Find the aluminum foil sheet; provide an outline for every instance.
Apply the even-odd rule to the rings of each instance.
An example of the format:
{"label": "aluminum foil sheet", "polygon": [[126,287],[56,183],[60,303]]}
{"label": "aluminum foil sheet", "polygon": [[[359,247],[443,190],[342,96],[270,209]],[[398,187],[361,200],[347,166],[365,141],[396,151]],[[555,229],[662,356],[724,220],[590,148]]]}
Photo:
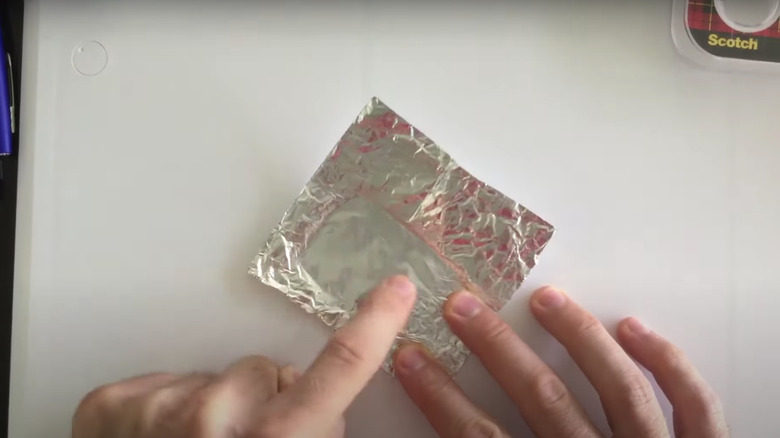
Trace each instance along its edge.
{"label": "aluminum foil sheet", "polygon": [[399,335],[399,341],[408,340],[422,343],[454,374],[469,355],[467,348],[451,332],[442,316],[441,307],[449,294],[464,289],[476,294],[495,310],[500,309],[520,286],[554,232],[553,227],[533,213],[471,175],[430,139],[374,97],[363,110],[322,164],[286,213],[253,262],[249,272],[265,283],[281,291],[308,312],[317,314],[324,322],[335,329],[344,324],[356,310],[356,301],[383,279],[394,274],[406,274],[418,286],[418,299],[405,331]]}

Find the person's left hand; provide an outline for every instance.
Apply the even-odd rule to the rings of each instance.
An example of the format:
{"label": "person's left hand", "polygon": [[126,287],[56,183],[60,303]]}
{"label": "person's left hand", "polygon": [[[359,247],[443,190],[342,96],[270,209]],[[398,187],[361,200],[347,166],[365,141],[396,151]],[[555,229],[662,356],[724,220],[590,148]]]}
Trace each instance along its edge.
{"label": "person's left hand", "polygon": [[[729,432],[722,406],[717,396],[680,349],[633,318],[627,318],[620,323],[615,341],[598,319],[561,291],[550,286],[536,291],[530,301],[531,311],[543,327],[564,346],[598,393],[613,437],[669,438],[669,428],[652,386],[632,357],[651,372],[674,409],[673,427],[677,438],[728,438]],[[481,362],[516,405],[521,415],[538,438],[558,437],[603,438],[602,434],[558,375],[487,305],[470,292],[459,292],[450,296],[444,305],[443,314],[453,331]],[[508,437],[506,431],[489,415],[470,400],[441,365],[421,345],[408,343],[395,352],[395,374],[412,399],[442,438],[485,437]]]}
{"label": "person's left hand", "polygon": [[73,421],[73,438],[336,438],[344,435],[343,413],[377,370],[385,358],[398,332],[405,326],[416,297],[415,287],[406,277],[397,276],[386,280],[360,302],[359,310],[349,323],[335,333],[325,348],[306,373],[298,376],[290,366],[282,368],[268,359],[258,356],[241,359],[219,375],[193,374],[187,375],[155,374],[139,377],[100,387],[87,395],[78,408]]}

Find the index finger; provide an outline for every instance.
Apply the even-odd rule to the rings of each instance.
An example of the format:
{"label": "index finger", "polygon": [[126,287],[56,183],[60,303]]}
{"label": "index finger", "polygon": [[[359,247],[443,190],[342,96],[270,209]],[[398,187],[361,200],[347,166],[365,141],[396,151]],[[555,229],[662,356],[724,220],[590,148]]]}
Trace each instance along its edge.
{"label": "index finger", "polygon": [[343,413],[376,372],[386,357],[397,335],[405,326],[414,304],[416,296],[416,286],[405,276],[395,276],[389,278],[374,289],[360,305],[357,314],[343,327],[334,334],[324,349],[306,373],[285,394],[294,399],[298,405],[306,408],[310,414],[322,415],[326,418],[335,417]]}

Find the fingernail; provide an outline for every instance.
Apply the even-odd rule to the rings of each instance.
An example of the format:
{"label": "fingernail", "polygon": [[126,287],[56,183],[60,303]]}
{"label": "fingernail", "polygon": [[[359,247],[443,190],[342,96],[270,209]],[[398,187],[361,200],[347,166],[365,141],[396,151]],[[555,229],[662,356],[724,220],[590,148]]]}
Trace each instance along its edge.
{"label": "fingernail", "polygon": [[636,318],[631,317],[627,319],[624,324],[627,331],[631,334],[639,336],[648,334],[652,331],[640,321]]}
{"label": "fingernail", "polygon": [[405,374],[412,373],[419,370],[426,364],[428,359],[426,355],[419,347],[410,346],[408,347],[402,347],[396,355],[395,364],[396,371]]}
{"label": "fingernail", "polygon": [[409,298],[414,296],[416,292],[416,288],[414,284],[405,276],[400,275],[396,275],[388,278],[385,282],[386,286],[392,289],[398,294],[406,298]]}
{"label": "fingernail", "polygon": [[470,293],[466,292],[460,292],[455,298],[452,307],[453,312],[457,315],[464,318],[470,318],[475,316],[481,312],[483,304],[479,300],[479,299]]}
{"label": "fingernail", "polygon": [[293,365],[287,365],[283,367],[282,367],[280,371],[280,374],[288,375],[294,380],[292,381],[297,381],[302,375]]}
{"label": "fingernail", "polygon": [[535,298],[536,303],[543,308],[550,309],[558,308],[564,305],[566,301],[565,297],[562,293],[551,287],[546,287],[538,292]]}
{"label": "fingernail", "polygon": [[367,300],[367,294],[364,294],[357,298],[355,305],[357,309],[361,309],[364,304],[365,306],[365,304]]}

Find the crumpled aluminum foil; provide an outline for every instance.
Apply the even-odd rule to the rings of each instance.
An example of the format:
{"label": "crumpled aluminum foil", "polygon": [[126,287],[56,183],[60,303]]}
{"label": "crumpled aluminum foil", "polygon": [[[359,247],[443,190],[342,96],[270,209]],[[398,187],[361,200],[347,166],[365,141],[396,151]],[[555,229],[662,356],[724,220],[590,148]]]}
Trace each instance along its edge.
{"label": "crumpled aluminum foil", "polygon": [[461,367],[470,352],[452,333],[442,316],[441,307],[449,294],[464,289],[476,294],[495,310],[500,309],[520,286],[554,232],[552,226],[525,208],[469,174],[436,144],[375,97],[363,110],[316,172],[285,215],[253,262],[249,272],[265,283],[280,290],[310,313],[315,313],[327,324],[335,329],[343,325],[356,310],[356,301],[385,278],[394,274],[406,274],[418,286],[418,299],[406,329],[397,339],[423,343],[452,374]]}

